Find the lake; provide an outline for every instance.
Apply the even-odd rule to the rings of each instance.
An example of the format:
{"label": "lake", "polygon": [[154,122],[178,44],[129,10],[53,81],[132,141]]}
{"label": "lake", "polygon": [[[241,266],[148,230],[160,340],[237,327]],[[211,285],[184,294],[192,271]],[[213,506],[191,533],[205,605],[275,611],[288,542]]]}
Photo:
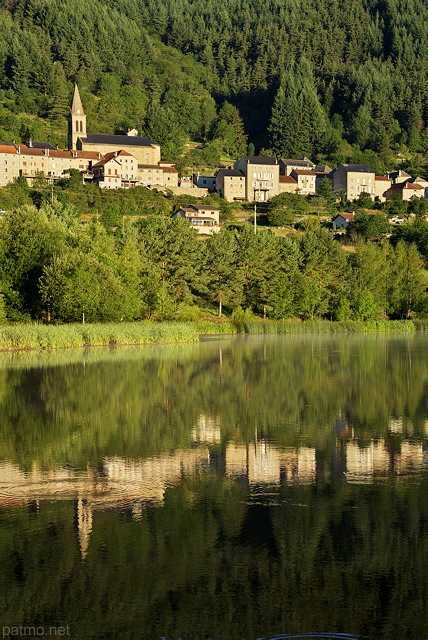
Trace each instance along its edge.
{"label": "lake", "polygon": [[428,335],[420,334],[241,336],[189,345],[81,349],[39,353],[0,353],[0,622],[4,637],[52,637],[161,640],[251,640],[281,637],[364,637],[375,640],[425,640],[428,636]]}

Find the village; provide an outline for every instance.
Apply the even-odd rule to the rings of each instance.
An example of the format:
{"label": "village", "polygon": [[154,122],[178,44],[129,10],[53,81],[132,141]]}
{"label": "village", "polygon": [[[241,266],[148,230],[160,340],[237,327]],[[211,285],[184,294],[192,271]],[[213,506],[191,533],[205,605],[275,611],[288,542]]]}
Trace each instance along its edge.
{"label": "village", "polygon": [[[0,188],[23,176],[31,186],[38,177],[53,183],[68,176],[72,170],[80,172],[83,182],[93,182],[103,189],[127,189],[140,186],[181,195],[202,197],[214,192],[228,202],[244,202],[263,203],[284,192],[306,196],[316,194],[324,180],[329,180],[334,194],[350,201],[354,200],[366,192],[374,202],[385,202],[397,198],[407,201],[428,196],[428,181],[419,176],[413,177],[400,169],[385,176],[377,176],[368,164],[340,164],[334,169],[326,165],[315,165],[308,157],[289,159],[266,156],[242,156],[231,166],[221,167],[211,175],[194,174],[180,177],[174,163],[161,161],[161,147],[148,138],[139,136],[136,129],[129,130],[126,135],[91,134],[87,132],[86,117],[76,84],[68,120],[68,150],[60,150],[49,143],[28,140],[26,144],[4,141],[0,141]],[[179,209],[174,215],[187,218],[200,234],[210,234],[220,230],[218,207],[190,205]],[[337,228],[346,228],[353,214],[342,214],[334,223]]]}

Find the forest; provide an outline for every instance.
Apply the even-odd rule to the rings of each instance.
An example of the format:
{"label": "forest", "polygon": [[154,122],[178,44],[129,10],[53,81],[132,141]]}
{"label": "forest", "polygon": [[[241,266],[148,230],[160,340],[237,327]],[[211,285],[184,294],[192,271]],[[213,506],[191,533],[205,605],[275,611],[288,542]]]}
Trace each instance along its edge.
{"label": "forest", "polygon": [[[165,0],[162,4],[151,0],[4,0],[0,12],[3,35],[0,45],[0,138],[6,140],[43,140],[66,147],[66,121],[74,82],[78,82],[91,133],[122,133],[133,126],[160,144],[165,158],[177,161],[178,168],[218,166],[222,158],[260,152],[289,157],[305,155],[321,162],[365,161],[378,173],[397,163],[424,173],[424,155],[428,148],[428,48],[427,7],[419,0],[408,0],[399,5],[395,0],[307,1],[254,0],[247,4],[237,0]],[[202,241],[184,221],[166,219],[176,207],[187,203],[178,197],[141,188],[109,194],[72,176],[50,188],[38,177],[31,190],[22,179],[1,190],[0,247],[0,316],[7,321],[73,322],[85,316],[88,322],[151,319],[191,319],[204,315],[244,317],[352,320],[423,318],[428,315],[425,264],[428,258],[428,230],[425,202],[412,203],[392,202],[373,216],[364,212],[365,202],[352,203],[358,213],[347,235],[347,251],[318,220],[304,220],[307,210],[320,208],[329,215],[346,203],[333,204],[331,193],[319,193],[311,202],[293,194],[282,194],[265,212],[271,226],[291,225],[283,238],[264,228],[255,235],[250,225],[227,225],[231,220],[231,206],[210,195],[207,202],[220,204],[224,229],[214,237]],[[405,224],[388,239],[390,227],[385,214],[414,215],[414,224]],[[293,224],[296,212],[302,214],[301,226]]]}
{"label": "forest", "polygon": [[161,3],[150,0],[3,0],[0,12],[3,38],[0,44],[0,139],[21,141],[31,137],[65,147],[66,119],[74,81],[78,82],[88,120],[88,130],[94,133],[119,133],[133,127],[161,144],[165,158],[179,160],[186,141],[192,140],[200,145],[195,158],[188,157],[188,164],[216,165],[224,153],[230,157],[262,150],[289,157],[305,155],[334,165],[343,161],[368,162],[377,173],[399,162],[424,169],[424,155],[428,150],[428,26],[428,8],[422,0],[353,0],[343,4],[337,0],[269,1],[215,0],[165,0]]}
{"label": "forest", "polygon": [[[1,294],[0,315],[3,321],[75,322],[84,319],[89,322],[126,321],[141,319],[166,320],[188,320],[226,316],[238,321],[254,318],[356,320],[399,319],[428,316],[428,301],[425,265],[428,254],[428,223],[423,215],[401,226],[393,236],[384,232],[390,226],[384,213],[367,214],[364,210],[356,214],[343,243],[315,216],[303,217],[298,230],[290,226],[285,237],[275,235],[270,227],[259,227],[257,233],[249,223],[225,225],[218,234],[203,238],[182,218],[171,219],[161,214],[116,217],[115,221],[105,213],[83,221],[75,207],[66,200],[61,201],[52,190],[39,192],[22,187],[19,182],[7,187],[21,203],[0,217],[0,272]],[[80,197],[77,191],[71,199]]]}

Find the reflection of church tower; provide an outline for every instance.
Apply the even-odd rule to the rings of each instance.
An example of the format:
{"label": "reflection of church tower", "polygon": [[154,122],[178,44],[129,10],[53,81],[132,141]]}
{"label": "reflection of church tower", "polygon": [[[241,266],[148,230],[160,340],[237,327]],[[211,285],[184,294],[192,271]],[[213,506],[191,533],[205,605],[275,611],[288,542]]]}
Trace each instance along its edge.
{"label": "reflection of church tower", "polygon": [[76,523],[82,560],[86,557],[88,549],[90,538],[92,531],[92,511],[90,506],[85,499],[80,498],[75,502],[76,512]]}
{"label": "reflection of church tower", "polygon": [[86,138],[86,116],[84,113],[77,84],[76,83],[74,91],[73,99],[68,120],[68,150],[77,150],[77,142],[78,138]]}

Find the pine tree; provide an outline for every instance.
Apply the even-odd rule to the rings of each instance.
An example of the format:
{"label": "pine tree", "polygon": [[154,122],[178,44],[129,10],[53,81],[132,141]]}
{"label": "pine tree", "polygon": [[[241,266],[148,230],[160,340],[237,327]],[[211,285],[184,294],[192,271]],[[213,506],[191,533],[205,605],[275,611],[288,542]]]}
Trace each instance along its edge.
{"label": "pine tree", "polygon": [[291,74],[286,74],[283,78],[274,101],[270,123],[268,129],[270,137],[270,144],[274,152],[277,157],[294,157],[299,144],[299,107],[297,94],[293,79]]}

